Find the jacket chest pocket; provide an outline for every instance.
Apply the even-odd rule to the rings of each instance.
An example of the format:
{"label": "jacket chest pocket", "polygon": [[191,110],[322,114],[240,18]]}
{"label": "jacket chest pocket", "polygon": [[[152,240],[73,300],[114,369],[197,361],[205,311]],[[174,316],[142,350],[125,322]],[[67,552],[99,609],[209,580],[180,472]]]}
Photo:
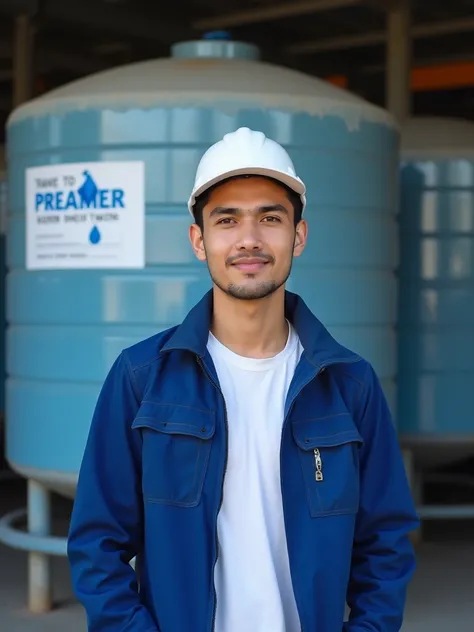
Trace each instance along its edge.
{"label": "jacket chest pocket", "polygon": [[145,401],[141,406],[132,424],[132,428],[142,433],[142,489],[145,501],[184,507],[193,507],[198,505],[200,501],[210,453],[212,441],[215,431],[215,415],[213,411],[208,411],[171,404],[164,404]]}
{"label": "jacket chest pocket", "polygon": [[331,515],[357,513],[359,506],[360,491],[359,468],[359,449],[363,441],[349,413],[330,417],[293,422],[292,429],[294,439],[297,445],[311,516],[316,517]]}

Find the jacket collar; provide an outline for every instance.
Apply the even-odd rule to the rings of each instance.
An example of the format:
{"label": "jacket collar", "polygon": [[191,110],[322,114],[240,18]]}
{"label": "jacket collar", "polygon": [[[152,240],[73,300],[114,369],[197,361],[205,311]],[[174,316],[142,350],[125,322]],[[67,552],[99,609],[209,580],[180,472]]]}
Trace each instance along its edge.
{"label": "jacket collar", "polygon": [[[341,363],[354,362],[360,359],[357,355],[339,344],[310,310],[301,297],[293,293],[285,291],[285,315],[294,326],[309,361],[319,368],[335,363]],[[209,329],[211,324],[213,301],[213,293],[211,289],[190,311],[161,350],[162,353],[174,350],[187,350],[204,358],[207,347]]]}

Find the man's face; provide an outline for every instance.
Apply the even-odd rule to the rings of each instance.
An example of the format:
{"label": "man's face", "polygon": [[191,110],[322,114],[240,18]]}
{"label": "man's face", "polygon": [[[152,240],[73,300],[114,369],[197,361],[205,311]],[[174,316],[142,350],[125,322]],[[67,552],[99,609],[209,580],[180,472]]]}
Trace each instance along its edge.
{"label": "man's face", "polygon": [[196,224],[191,225],[190,237],[193,248],[198,259],[207,263],[212,280],[217,287],[234,298],[246,300],[260,299],[270,295],[284,285],[290,273],[293,257],[301,254],[305,246],[307,231],[306,221],[300,221],[295,229],[294,210],[284,188],[274,181],[256,176],[227,181],[213,190],[203,212],[203,234]]}

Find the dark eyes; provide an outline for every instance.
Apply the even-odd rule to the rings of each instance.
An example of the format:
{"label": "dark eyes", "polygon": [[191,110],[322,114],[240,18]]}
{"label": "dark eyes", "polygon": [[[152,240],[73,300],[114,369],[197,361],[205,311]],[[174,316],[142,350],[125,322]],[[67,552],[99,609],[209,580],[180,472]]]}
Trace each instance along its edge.
{"label": "dark eyes", "polygon": [[228,224],[236,221],[232,218],[224,218],[215,223],[218,225],[221,224]]}
{"label": "dark eyes", "polygon": [[[267,223],[275,223],[273,222],[281,223],[281,219],[279,217],[273,216],[265,216],[262,218],[262,222]],[[235,219],[231,217],[227,217],[229,218],[224,218],[218,221],[216,225],[223,224],[227,224],[235,223]]]}

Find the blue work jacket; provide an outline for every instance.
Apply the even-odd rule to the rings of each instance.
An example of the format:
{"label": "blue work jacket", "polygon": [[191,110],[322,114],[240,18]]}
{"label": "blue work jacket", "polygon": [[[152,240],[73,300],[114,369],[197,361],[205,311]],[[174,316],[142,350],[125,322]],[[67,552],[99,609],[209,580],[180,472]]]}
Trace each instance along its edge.
{"label": "blue work jacket", "polygon": [[[214,569],[219,552],[216,524],[222,500],[227,457],[227,420],[225,403],[213,363],[206,347],[213,303],[211,291],[189,312],[183,323],[122,351],[106,378],[96,406],[80,472],[68,542],[68,552],[75,592],[87,611],[89,632],[213,632],[216,603]],[[407,588],[416,563],[408,535],[418,524],[396,433],[381,386],[369,362],[337,343],[297,295],[286,292],[285,313],[296,329],[304,350],[288,391],[282,428],[280,453],[282,497],[292,582],[303,632],[400,632]],[[323,480],[317,480],[315,449],[322,460]],[[351,611],[349,621],[343,623],[346,601]],[[136,573],[129,563],[136,556]]]}

